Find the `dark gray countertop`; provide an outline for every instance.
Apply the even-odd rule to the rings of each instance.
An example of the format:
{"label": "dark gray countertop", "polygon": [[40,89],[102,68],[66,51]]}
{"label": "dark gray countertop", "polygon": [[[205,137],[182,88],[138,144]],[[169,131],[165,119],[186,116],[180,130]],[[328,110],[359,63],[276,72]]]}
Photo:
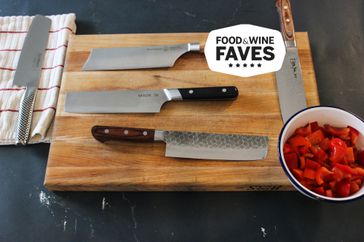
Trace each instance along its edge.
{"label": "dark gray countertop", "polygon": [[[42,186],[49,148],[48,144],[41,144],[24,147],[0,147],[0,241],[361,241],[364,233],[361,228],[364,218],[364,199],[344,204],[334,204],[312,201],[296,192],[216,192],[150,193],[63,192],[51,193]],[[107,1],[16,0],[10,1],[0,0],[0,16],[17,15],[52,14],[74,12],[77,16],[77,34],[173,32],[207,32],[214,29],[242,23],[249,23],[278,29],[279,25],[273,0],[263,0],[169,1],[165,0]],[[364,2],[360,0],[337,1],[331,0],[293,0],[293,8],[296,30],[309,32],[320,97],[322,104],[339,106],[355,113],[364,118],[363,98],[364,90]]]}

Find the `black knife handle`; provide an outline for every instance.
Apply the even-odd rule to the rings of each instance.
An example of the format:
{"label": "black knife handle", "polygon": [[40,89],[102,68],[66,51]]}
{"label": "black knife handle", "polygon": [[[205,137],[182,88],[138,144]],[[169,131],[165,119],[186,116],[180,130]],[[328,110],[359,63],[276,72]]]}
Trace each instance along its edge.
{"label": "black knife handle", "polygon": [[214,87],[192,88],[179,88],[178,90],[181,94],[183,100],[218,100],[233,99],[237,98],[237,97],[239,93],[237,87],[233,86],[222,86],[218,87]]}
{"label": "black knife handle", "polygon": [[125,127],[103,126],[94,126],[91,130],[93,137],[97,140],[101,142],[112,141],[122,141],[126,140],[135,141],[154,141],[154,136],[155,130],[149,129],[129,128]]}
{"label": "black knife handle", "polygon": [[285,41],[294,41],[295,39],[295,34],[294,25],[292,13],[290,0],[276,0],[276,7],[279,14],[281,29],[282,34]]}

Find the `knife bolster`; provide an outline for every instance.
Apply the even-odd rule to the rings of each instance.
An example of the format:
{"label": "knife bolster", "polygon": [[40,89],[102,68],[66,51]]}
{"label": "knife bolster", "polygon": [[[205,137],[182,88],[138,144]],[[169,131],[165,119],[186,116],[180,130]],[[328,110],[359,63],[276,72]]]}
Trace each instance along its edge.
{"label": "knife bolster", "polygon": [[169,101],[175,100],[174,101],[178,100],[182,100],[182,96],[178,89],[163,89],[164,92],[168,100]]}

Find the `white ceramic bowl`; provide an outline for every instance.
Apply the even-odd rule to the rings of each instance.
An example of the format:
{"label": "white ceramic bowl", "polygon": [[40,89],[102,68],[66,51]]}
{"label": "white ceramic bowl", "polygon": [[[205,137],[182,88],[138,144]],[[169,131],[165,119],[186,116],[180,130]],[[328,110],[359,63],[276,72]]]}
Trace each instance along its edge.
{"label": "white ceramic bowl", "polygon": [[350,126],[358,130],[360,134],[356,146],[359,150],[364,149],[364,122],[358,117],[351,113],[339,108],[326,106],[317,106],[304,109],[298,112],[294,115],[286,122],[281,131],[278,144],[280,162],[292,185],[301,193],[313,199],[330,201],[335,202],[340,202],[354,200],[364,195],[364,186],[356,193],[350,196],[343,198],[333,198],[324,196],[311,191],[303,186],[299,182],[290,171],[284,159],[283,152],[283,145],[294,132],[297,128],[305,126],[308,123],[317,121],[320,126],[327,124],[338,127],[343,127]]}

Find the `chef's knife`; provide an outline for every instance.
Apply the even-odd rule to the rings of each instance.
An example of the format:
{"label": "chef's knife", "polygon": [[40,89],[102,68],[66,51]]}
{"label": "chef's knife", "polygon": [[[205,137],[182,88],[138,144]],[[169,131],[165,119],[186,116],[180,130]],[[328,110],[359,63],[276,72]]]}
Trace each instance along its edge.
{"label": "chef's knife", "polygon": [[292,15],[290,0],[276,0],[276,5],[280,18],[281,30],[286,46],[286,55],[281,69],[276,72],[276,78],[279,96],[280,107],[282,117],[284,124],[293,114],[306,107],[306,101],[305,94],[301,72],[301,67],[298,52],[296,45],[293,20]]}
{"label": "chef's knife", "polygon": [[92,49],[88,59],[84,65],[82,70],[111,70],[134,69],[154,68],[171,67],[180,56],[189,51],[200,51],[200,47],[199,43],[189,43],[185,44],[156,46],[131,47],[109,48],[100,48]]}
{"label": "chef's knife", "polygon": [[33,109],[35,101],[38,83],[41,73],[41,69],[48,40],[49,31],[51,24],[51,20],[48,18],[43,16],[37,15],[33,19],[25,39],[19,59],[13,81],[13,85],[22,86],[26,87],[25,91],[20,102],[17,125],[16,136],[16,144],[27,144],[29,137],[32,119]]}
{"label": "chef's knife", "polygon": [[222,86],[220,87],[190,88],[167,89],[159,90],[134,90],[112,91],[71,92],[67,94],[65,104],[65,111],[73,113],[156,113],[160,111],[162,105],[166,102],[180,100],[227,100],[236,98],[238,95],[238,89],[234,86]]}
{"label": "chef's knife", "polygon": [[265,158],[268,150],[268,137],[264,136],[251,136],[232,134],[219,134],[192,132],[170,131],[121,127],[103,126],[94,126],[91,131],[94,138],[101,142],[114,141],[122,141],[126,140],[133,141],[162,141],[166,143],[166,151],[165,155],[168,157],[191,158],[196,159],[230,160],[235,160],[239,161],[248,160],[260,160]]}

